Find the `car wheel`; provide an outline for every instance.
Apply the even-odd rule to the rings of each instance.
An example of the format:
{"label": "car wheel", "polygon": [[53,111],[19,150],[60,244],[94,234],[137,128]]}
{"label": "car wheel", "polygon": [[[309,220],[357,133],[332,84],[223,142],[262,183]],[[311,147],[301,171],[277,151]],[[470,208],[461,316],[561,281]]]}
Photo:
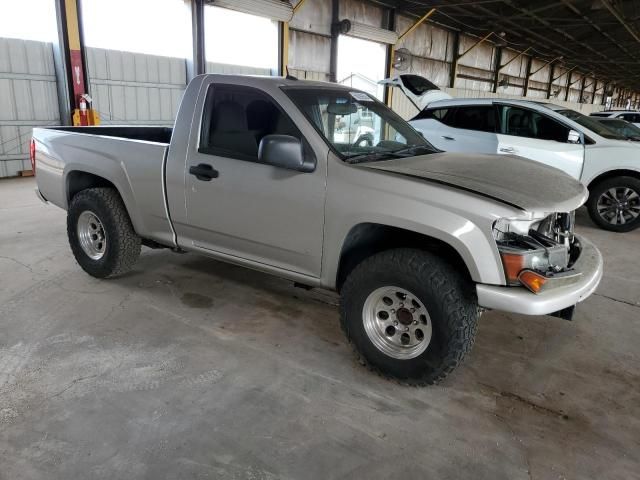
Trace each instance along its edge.
{"label": "car wheel", "polygon": [[622,176],[607,179],[590,188],[590,194],[587,205],[591,219],[602,229],[617,232],[627,232],[640,227],[640,180],[634,177]]}
{"label": "car wheel", "polygon": [[341,326],[362,363],[381,375],[412,385],[426,385],[441,381],[459,365],[474,343],[479,312],[473,283],[450,265],[429,252],[415,249],[394,249],[375,254],[357,265],[346,279],[341,292]]}
{"label": "car wheel", "polygon": [[114,277],[125,273],[131,269],[137,260],[141,249],[141,240],[134,230],[122,199],[115,190],[108,188],[91,188],[80,192],[74,196],[69,206],[67,217],[67,232],[70,246],[76,260],[83,270],[94,277],[101,278]]}

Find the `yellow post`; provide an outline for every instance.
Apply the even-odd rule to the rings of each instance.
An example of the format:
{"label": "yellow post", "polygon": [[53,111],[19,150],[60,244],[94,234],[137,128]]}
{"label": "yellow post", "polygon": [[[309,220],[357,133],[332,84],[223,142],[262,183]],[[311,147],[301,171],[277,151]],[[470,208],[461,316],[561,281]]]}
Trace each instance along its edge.
{"label": "yellow post", "polygon": [[67,37],[69,50],[68,54],[70,67],[71,71],[69,73],[71,78],[73,95],[72,104],[73,111],[72,118],[73,125],[95,125],[99,124],[98,113],[89,108],[84,96],[86,93],[86,74],[82,60],[82,47],[80,36],[80,30],[77,0],[64,0],[64,12],[66,20]]}

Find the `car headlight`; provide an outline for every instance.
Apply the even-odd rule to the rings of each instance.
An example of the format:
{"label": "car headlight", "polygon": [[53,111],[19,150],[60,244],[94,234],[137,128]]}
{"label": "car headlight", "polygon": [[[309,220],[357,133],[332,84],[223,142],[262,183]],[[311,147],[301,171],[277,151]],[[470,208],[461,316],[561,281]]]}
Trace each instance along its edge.
{"label": "car headlight", "polygon": [[512,219],[499,219],[494,223],[493,232],[502,261],[506,280],[508,285],[523,285],[535,293],[539,293],[543,289],[549,278],[566,271],[571,263],[571,246],[573,239],[573,222],[571,214],[554,214],[532,220]]}

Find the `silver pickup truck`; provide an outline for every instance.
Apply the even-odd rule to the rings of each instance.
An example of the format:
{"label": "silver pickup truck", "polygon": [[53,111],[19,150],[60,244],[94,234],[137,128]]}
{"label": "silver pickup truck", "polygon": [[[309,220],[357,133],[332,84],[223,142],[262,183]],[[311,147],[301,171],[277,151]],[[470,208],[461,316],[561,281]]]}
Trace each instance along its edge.
{"label": "silver pickup truck", "polygon": [[[194,252],[287,278],[302,285],[335,290],[341,294],[341,325],[363,363],[381,374],[412,384],[430,384],[441,380],[459,364],[474,342],[478,319],[484,308],[530,315],[550,314],[570,319],[574,306],[592,293],[601,279],[603,266],[600,253],[589,241],[574,234],[574,210],[584,203],[588,193],[582,185],[557,169],[517,157],[506,162],[504,156],[441,153],[405,122],[371,95],[341,85],[292,79],[218,75],[205,75],[195,78],[186,89],[174,128],[140,127],[61,127],[33,129],[32,158],[40,198],[67,210],[68,239],[77,262],[88,274],[102,279],[123,274],[134,265],[143,245]],[[358,142],[342,134],[354,118],[366,119],[371,142]]]}

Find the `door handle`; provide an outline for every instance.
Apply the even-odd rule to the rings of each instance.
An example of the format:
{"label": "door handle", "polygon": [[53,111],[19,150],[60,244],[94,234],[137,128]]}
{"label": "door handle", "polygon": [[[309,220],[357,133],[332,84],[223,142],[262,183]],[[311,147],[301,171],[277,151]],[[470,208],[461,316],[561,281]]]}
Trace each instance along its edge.
{"label": "door handle", "polygon": [[203,181],[209,181],[213,178],[218,178],[219,172],[212,167],[210,164],[201,163],[196,166],[192,166],[188,169],[190,174],[196,176],[197,179]]}
{"label": "door handle", "polygon": [[511,147],[503,147],[499,148],[499,151],[503,153],[514,154],[518,153],[517,152],[517,150],[515,148]]}
{"label": "door handle", "polygon": [[444,135],[443,134],[442,138],[448,140],[455,140],[455,138],[450,136]]}

